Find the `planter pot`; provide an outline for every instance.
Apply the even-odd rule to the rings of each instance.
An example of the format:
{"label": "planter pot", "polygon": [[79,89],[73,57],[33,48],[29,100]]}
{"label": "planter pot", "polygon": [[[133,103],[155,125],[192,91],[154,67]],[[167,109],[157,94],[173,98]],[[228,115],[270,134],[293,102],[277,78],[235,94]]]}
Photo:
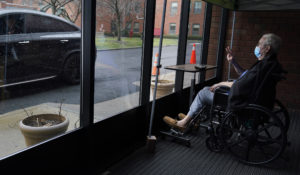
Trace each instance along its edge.
{"label": "planter pot", "polygon": [[50,138],[63,133],[67,130],[69,124],[69,120],[65,117],[55,114],[41,114],[39,115],[34,115],[26,118],[21,121],[20,121],[19,125],[22,133],[25,139],[26,145],[29,146],[33,145],[42,141]]}
{"label": "planter pot", "polygon": [[[175,84],[174,81],[166,80],[158,80],[157,86],[156,99],[167,95],[173,92],[174,84]],[[155,80],[152,80],[151,83],[151,85],[152,95],[154,90],[155,84]]]}

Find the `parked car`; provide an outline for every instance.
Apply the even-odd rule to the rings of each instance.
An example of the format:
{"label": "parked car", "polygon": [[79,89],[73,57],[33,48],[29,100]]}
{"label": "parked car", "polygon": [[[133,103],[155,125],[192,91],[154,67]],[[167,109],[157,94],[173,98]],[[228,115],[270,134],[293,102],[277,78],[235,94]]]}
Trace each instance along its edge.
{"label": "parked car", "polygon": [[71,84],[78,84],[80,81],[80,49],[81,37],[80,28],[74,24],[62,18],[33,10],[15,9],[4,9],[0,11],[0,87],[4,87],[48,79],[54,78],[60,76],[67,82]]}

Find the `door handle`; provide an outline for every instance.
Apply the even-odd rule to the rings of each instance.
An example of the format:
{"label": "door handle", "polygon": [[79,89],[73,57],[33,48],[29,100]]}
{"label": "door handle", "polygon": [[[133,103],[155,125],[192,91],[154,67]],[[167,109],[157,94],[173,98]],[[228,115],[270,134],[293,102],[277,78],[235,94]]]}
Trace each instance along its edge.
{"label": "door handle", "polygon": [[28,41],[22,41],[17,43],[21,44],[27,44],[31,42]]}
{"label": "door handle", "polygon": [[61,43],[65,43],[69,41],[70,40],[60,40]]}

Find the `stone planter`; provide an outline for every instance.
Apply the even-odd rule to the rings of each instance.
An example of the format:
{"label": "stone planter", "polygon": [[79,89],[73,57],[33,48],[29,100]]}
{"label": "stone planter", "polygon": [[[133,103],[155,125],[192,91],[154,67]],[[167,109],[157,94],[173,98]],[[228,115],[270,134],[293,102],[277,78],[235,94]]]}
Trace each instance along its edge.
{"label": "stone planter", "polygon": [[[156,99],[167,95],[172,93],[173,91],[174,85],[175,85],[174,81],[166,80],[158,80],[157,86]],[[155,80],[152,80],[151,83],[151,85],[152,95],[154,90],[155,84]]]}
{"label": "stone planter", "polygon": [[42,141],[50,138],[63,133],[67,130],[69,124],[69,120],[65,117],[57,114],[38,114],[40,115],[36,115],[30,116],[20,121],[19,125],[22,133],[25,139],[26,145],[29,146],[33,145]]}

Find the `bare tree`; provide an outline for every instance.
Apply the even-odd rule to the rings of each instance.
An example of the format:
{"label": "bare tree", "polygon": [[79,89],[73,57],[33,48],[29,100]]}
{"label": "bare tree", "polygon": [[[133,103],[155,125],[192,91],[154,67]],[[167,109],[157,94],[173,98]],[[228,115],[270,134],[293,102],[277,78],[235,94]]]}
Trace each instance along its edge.
{"label": "bare tree", "polygon": [[97,16],[104,20],[110,20],[108,21],[112,23],[111,24],[116,26],[116,31],[118,39],[118,41],[121,41],[121,33],[127,26],[130,23],[135,19],[136,19],[136,16],[142,13],[142,8],[141,4],[144,0],[97,0]]}
{"label": "bare tree", "polygon": [[63,17],[68,20],[74,23],[76,22],[81,13],[81,0],[42,0],[42,1],[45,5],[39,10],[45,12],[46,12],[49,10],[53,11],[52,12],[52,14]]}

